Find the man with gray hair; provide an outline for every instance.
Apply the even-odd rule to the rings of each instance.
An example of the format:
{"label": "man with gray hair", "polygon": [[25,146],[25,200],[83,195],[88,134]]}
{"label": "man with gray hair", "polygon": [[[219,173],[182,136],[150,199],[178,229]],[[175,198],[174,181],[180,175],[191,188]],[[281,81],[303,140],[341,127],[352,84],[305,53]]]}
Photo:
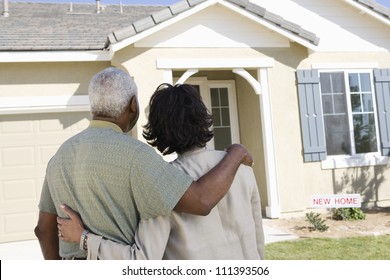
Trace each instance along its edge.
{"label": "man with gray hair", "polygon": [[122,244],[133,244],[135,231],[139,220],[170,214],[172,210],[199,215],[207,215],[227,192],[241,163],[251,165],[252,161],[251,157],[243,146],[236,144],[229,147],[227,154],[218,165],[196,181],[164,160],[148,145],[131,137],[128,133],[137,122],[139,115],[139,108],[137,96],[137,88],[132,78],[124,71],[111,67],[96,74],[91,80],[89,90],[92,120],[88,128],[63,143],[48,164],[39,205],[39,219],[35,230],[45,259],[86,259],[86,253],[83,249],[83,244],[60,242],[57,227],[57,216],[66,217],[59,206],[63,203],[67,204],[82,216],[86,227],[95,233]]}

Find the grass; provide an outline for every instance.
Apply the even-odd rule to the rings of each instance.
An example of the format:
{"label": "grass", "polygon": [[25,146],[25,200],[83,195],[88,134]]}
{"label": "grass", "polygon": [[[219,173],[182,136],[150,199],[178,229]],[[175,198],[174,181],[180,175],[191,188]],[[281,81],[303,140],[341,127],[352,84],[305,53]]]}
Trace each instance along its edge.
{"label": "grass", "polygon": [[390,238],[389,234],[384,236],[340,238],[304,238],[290,241],[286,241],[266,244],[265,249],[265,259],[268,260],[390,260]]}

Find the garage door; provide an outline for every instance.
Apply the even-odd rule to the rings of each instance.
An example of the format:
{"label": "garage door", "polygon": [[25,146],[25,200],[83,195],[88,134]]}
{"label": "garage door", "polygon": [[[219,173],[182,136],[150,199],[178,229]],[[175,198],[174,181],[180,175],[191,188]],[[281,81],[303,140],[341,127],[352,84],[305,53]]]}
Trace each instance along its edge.
{"label": "garage door", "polygon": [[49,160],[63,142],[89,125],[89,112],[69,112],[67,113],[44,113],[13,115],[0,115],[0,243],[15,241],[34,239],[35,235],[33,231],[36,225],[38,216],[38,204],[46,167]]}

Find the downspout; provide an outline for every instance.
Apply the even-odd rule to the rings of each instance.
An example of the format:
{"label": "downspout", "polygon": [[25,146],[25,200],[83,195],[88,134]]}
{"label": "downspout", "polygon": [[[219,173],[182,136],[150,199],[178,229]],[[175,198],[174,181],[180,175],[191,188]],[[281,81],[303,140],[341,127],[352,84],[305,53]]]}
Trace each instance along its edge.
{"label": "downspout", "polygon": [[8,0],[3,0],[3,14],[1,14],[5,17],[9,17],[9,13]]}

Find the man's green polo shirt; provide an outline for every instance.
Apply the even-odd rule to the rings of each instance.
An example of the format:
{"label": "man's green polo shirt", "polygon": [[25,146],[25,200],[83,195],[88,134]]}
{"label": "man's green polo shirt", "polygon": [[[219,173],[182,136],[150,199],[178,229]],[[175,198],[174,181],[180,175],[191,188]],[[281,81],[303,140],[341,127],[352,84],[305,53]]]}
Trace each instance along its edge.
{"label": "man's green polo shirt", "polygon": [[[189,186],[194,180],[168,163],[149,146],[125,133],[116,125],[110,122],[93,120],[88,128],[66,141],[52,158],[48,164],[39,207],[40,211],[65,216],[60,207],[62,202],[67,204],[80,214],[86,227],[92,231],[109,239],[126,244],[134,244],[134,233],[140,218],[146,219],[160,215],[168,215],[172,210]],[[79,249],[79,244],[60,242],[60,255],[64,257],[75,256],[82,257],[87,254]]]}

